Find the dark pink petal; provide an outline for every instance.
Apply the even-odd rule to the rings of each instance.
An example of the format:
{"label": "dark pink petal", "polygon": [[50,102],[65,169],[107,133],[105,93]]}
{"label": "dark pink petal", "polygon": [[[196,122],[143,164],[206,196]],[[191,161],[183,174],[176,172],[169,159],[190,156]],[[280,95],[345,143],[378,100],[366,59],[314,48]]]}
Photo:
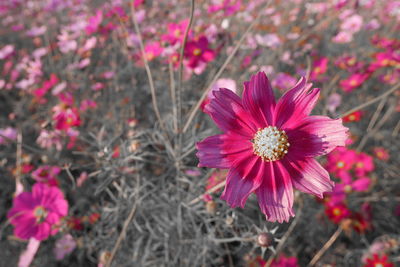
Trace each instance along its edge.
{"label": "dark pink petal", "polygon": [[260,124],[256,125],[260,128],[263,128],[273,123],[273,117],[276,103],[275,102],[274,94],[269,81],[265,73],[264,72],[260,72],[252,76],[250,82],[244,82],[243,105],[250,113],[256,120]]}
{"label": "dark pink petal", "polygon": [[344,146],[348,135],[347,134],[348,128],[344,127],[341,119],[331,119],[325,116],[310,116],[300,120],[295,129],[285,129],[287,134],[290,145],[288,151],[294,158],[313,157],[326,154],[330,152],[338,146]]}
{"label": "dark pink petal", "polygon": [[283,165],[285,166],[289,173],[291,177],[293,185],[297,190],[314,195],[321,198],[323,197],[323,193],[327,192],[331,192],[334,186],[334,182],[329,179],[329,174],[315,159],[309,158],[301,160],[295,160],[290,158],[290,156],[287,156],[281,160]]}
{"label": "dark pink petal", "polygon": [[38,225],[36,234],[34,236],[37,240],[41,241],[48,238],[50,235],[51,229],[51,225],[46,222],[44,222]]}
{"label": "dark pink petal", "polygon": [[245,153],[247,155],[252,153],[252,145],[250,141],[242,138],[244,137],[233,133],[228,133],[226,134],[211,136],[196,144],[196,147],[198,151],[196,155],[199,159],[199,167],[203,167],[220,168],[222,169],[231,167],[232,163],[238,155]]}
{"label": "dark pink petal", "polygon": [[360,178],[354,181],[352,185],[353,190],[358,191],[366,191],[369,187],[371,183],[371,180],[369,178],[365,177],[361,178]]}
{"label": "dark pink petal", "polygon": [[[247,159],[251,162],[246,162],[252,164],[246,166],[243,161],[240,167],[235,169],[231,168],[228,174],[224,191],[222,195],[221,194],[221,199],[225,200],[232,208],[239,206],[243,208],[247,199],[251,193],[255,191],[261,184],[264,173],[264,165],[261,159],[257,157],[250,157]],[[243,178],[239,173],[240,172],[245,173],[246,177]],[[247,170],[241,169],[242,167],[247,168]]]}
{"label": "dark pink petal", "polygon": [[291,216],[295,216],[292,208],[293,204],[293,192],[292,183],[290,175],[280,161],[276,161],[274,162],[265,163],[265,173],[262,184],[260,186],[256,191],[259,204],[262,211],[266,216],[266,220],[273,222],[278,221],[280,224],[284,221],[288,221]]}
{"label": "dark pink petal", "polygon": [[318,99],[320,90],[316,88],[311,90],[310,91],[312,84],[307,84],[306,86],[306,81],[304,77],[302,77],[295,86],[283,95],[279,100],[276,107],[275,112],[275,125],[279,128],[290,128],[300,120],[304,118],[310,114],[316,103]]}
{"label": "dark pink petal", "polygon": [[252,138],[257,129],[256,123],[252,117],[243,107],[240,98],[234,93],[230,89],[221,88],[218,90],[213,91],[214,98],[210,99],[210,103],[205,106],[205,113],[209,114],[222,131],[226,132],[230,131],[247,137]]}
{"label": "dark pink petal", "polygon": [[27,240],[28,239],[32,237],[37,232],[36,219],[32,217],[29,221],[25,221],[27,222],[21,224],[15,225],[14,231],[14,235],[18,237],[19,238]]}

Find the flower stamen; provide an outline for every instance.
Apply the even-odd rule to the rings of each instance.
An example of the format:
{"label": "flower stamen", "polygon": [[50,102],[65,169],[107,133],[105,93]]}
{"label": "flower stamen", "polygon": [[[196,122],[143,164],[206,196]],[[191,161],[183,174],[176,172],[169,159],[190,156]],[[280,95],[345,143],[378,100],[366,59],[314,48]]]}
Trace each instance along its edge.
{"label": "flower stamen", "polygon": [[288,138],[284,130],[278,130],[278,128],[274,126],[269,126],[258,130],[254,137],[252,141],[253,145],[253,153],[261,157],[264,161],[269,162],[279,160],[283,158],[288,152],[289,145]]}

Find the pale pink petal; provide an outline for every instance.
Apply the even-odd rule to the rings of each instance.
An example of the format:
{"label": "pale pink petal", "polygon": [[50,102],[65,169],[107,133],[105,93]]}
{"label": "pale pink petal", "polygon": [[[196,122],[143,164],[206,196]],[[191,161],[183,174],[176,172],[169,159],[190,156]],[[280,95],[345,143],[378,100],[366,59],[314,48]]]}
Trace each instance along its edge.
{"label": "pale pink petal", "polygon": [[257,126],[253,119],[249,114],[243,107],[240,98],[234,93],[230,89],[221,88],[218,90],[214,90],[213,93],[214,97],[205,107],[205,112],[211,116],[211,117],[223,132],[231,131],[244,136],[248,137],[252,137],[257,130]]}
{"label": "pale pink petal", "polygon": [[311,116],[304,118],[298,122],[294,129],[285,129],[287,134],[290,145],[288,150],[291,155],[296,158],[313,157],[326,154],[330,152],[338,146],[344,146],[348,136],[347,133],[348,128],[344,127],[341,119],[333,119],[323,116]]}
{"label": "pale pink petal", "polygon": [[33,238],[30,238],[26,250],[22,252],[19,258],[18,267],[29,267],[35,256],[39,248],[41,242]]}
{"label": "pale pink petal", "polygon": [[288,221],[291,216],[294,216],[294,212],[292,208],[293,204],[293,189],[290,175],[279,161],[271,162],[265,163],[265,173],[262,184],[256,191],[257,196],[260,208],[265,215],[267,220],[273,222],[278,221],[280,224],[284,221]]}
{"label": "pale pink petal", "polygon": [[295,123],[309,115],[316,103],[318,99],[320,90],[316,88],[311,89],[312,84],[306,84],[306,81],[304,77],[302,77],[295,86],[283,95],[279,100],[276,107],[275,112],[275,125],[279,128],[283,128],[292,127],[292,124]]}
{"label": "pale pink petal", "polygon": [[260,185],[262,181],[262,177],[264,172],[263,169],[264,164],[262,163],[261,159],[257,159],[255,156],[251,158],[256,159],[254,165],[250,167],[252,169],[246,174],[250,177],[242,178],[236,169],[230,169],[228,174],[226,183],[224,191],[222,195],[221,194],[221,199],[225,200],[232,208],[239,206],[243,208],[249,195],[257,189]]}
{"label": "pale pink petal", "polygon": [[311,158],[303,160],[294,160],[289,157],[285,157],[282,162],[288,171],[292,179],[293,186],[298,190],[307,193],[312,194],[316,196],[321,198],[323,197],[323,193],[332,191],[334,186],[334,182],[329,179],[329,174],[316,160]]}
{"label": "pale pink petal", "polygon": [[267,126],[272,125],[275,106],[276,105],[274,95],[269,80],[264,72],[260,72],[252,76],[250,82],[244,82],[243,105],[251,114],[255,118],[258,123],[258,127],[262,128]]}

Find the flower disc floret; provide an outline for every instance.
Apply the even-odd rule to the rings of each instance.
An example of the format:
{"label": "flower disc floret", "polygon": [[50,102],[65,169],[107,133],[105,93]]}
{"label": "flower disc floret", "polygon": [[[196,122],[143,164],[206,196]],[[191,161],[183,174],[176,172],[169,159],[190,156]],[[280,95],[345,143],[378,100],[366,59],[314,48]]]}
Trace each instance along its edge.
{"label": "flower disc floret", "polygon": [[284,130],[280,130],[275,126],[270,126],[258,130],[254,136],[252,141],[253,145],[253,152],[267,162],[275,161],[281,159],[288,153],[288,149],[290,145],[288,141],[288,138]]}

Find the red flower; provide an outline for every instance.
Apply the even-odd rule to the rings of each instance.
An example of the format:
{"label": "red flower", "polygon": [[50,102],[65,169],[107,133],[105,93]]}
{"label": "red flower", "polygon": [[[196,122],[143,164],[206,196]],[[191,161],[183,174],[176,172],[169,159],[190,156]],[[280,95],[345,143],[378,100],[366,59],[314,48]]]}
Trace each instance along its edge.
{"label": "red flower", "polygon": [[188,41],[185,47],[184,56],[188,59],[188,63],[187,66],[192,69],[196,68],[200,63],[206,63],[212,61],[215,57],[215,52],[207,46],[209,45],[207,38],[205,36],[201,36],[198,40]]}
{"label": "red flower", "polygon": [[197,144],[199,163],[199,167],[229,169],[225,189],[221,197],[232,207],[240,206],[244,207],[246,200],[252,192],[256,193],[261,210],[269,221],[288,221],[290,216],[294,216],[293,207],[293,188],[322,197],[324,192],[331,191],[333,186],[328,173],[313,157],[328,153],[338,146],[343,146],[347,137],[347,128],[343,127],[341,119],[334,120],[324,116],[309,116],[319,96],[319,89],[311,89],[311,85],[303,78],[276,103],[272,89],[265,73],[261,72],[251,77],[251,82],[245,82],[243,95],[242,99],[230,90],[222,88],[213,92],[214,98],[205,106],[205,110],[224,133],[209,137]]}
{"label": "red flower", "polygon": [[381,257],[377,254],[375,254],[371,257],[373,258],[368,258],[366,264],[362,267],[394,267],[394,264],[388,261],[388,259],[387,255],[383,254]]}
{"label": "red flower", "polygon": [[355,122],[360,121],[363,113],[360,111],[356,111],[344,117],[343,118],[343,122]]}
{"label": "red flower", "polygon": [[325,206],[325,212],[329,219],[336,224],[338,224],[344,219],[349,217],[350,216],[350,212],[346,205],[343,202],[339,203],[335,203],[327,202]]}

